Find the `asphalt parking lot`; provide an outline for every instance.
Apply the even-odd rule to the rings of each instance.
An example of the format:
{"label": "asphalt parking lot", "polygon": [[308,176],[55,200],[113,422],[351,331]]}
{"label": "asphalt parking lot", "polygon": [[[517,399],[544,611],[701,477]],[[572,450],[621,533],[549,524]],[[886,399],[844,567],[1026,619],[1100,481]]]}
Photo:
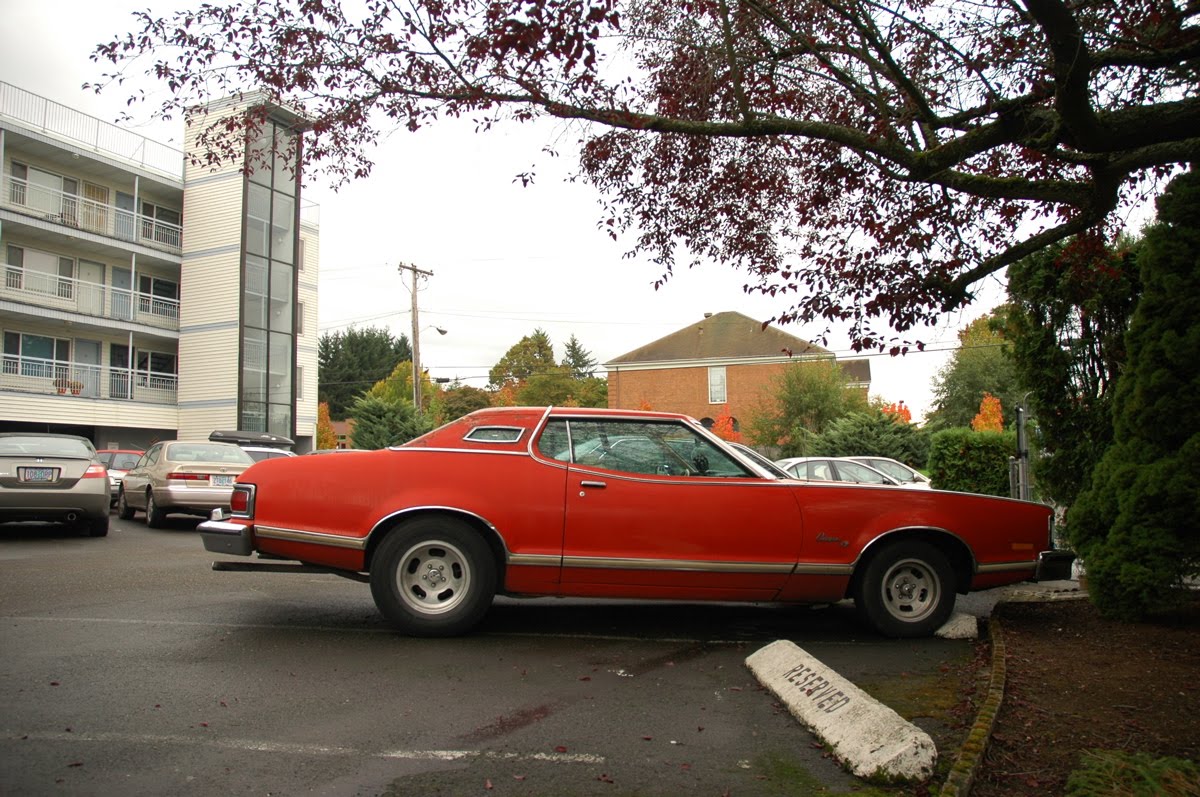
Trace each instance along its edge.
{"label": "asphalt parking lot", "polygon": [[947,713],[956,671],[971,658],[971,643],[946,640],[887,641],[859,627],[844,604],[818,608],[561,600],[499,600],[479,632],[456,640],[401,638],[382,625],[366,585],[325,575],[215,573],[190,519],[173,517],[168,529],[153,529],[114,518],[108,538],[85,538],[55,526],[0,525],[0,794],[633,795],[792,795],[849,791],[861,782],[842,771],[743,665],[747,655],[777,639],[790,639],[926,729],[950,758],[960,737]]}

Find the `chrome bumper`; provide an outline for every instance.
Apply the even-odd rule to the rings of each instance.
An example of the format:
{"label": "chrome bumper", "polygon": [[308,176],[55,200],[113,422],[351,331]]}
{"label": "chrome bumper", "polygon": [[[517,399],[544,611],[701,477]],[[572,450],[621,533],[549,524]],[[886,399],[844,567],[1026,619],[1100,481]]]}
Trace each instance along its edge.
{"label": "chrome bumper", "polygon": [[213,519],[200,523],[197,528],[201,535],[205,550],[216,553],[244,556],[248,556],[253,552],[252,535],[252,527],[222,520],[223,512],[218,509],[213,512]]}

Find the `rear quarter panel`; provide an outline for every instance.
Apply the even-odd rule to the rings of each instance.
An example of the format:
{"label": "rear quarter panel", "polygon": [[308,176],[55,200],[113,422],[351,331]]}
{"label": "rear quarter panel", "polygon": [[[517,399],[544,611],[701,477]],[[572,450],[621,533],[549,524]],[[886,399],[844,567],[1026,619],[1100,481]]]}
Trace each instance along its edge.
{"label": "rear quarter panel", "polygon": [[[476,516],[496,529],[508,551],[515,553],[561,555],[566,468],[537,462],[527,455],[510,451],[458,451],[413,447],[340,455],[266,460],[250,467],[238,480],[256,485],[254,524],[365,542],[374,528],[409,513],[430,509],[446,508]],[[258,550],[331,566],[363,569],[363,550],[258,538]]]}

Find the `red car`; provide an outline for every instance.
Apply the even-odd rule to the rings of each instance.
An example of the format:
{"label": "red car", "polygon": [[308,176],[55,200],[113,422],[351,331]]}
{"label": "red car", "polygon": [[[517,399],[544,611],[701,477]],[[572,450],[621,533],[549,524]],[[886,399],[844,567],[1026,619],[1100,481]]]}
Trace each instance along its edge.
{"label": "red car", "polygon": [[950,616],[956,594],[1035,578],[1051,539],[1052,510],[1040,504],[971,494],[791,480],[757,463],[683,415],[598,409],[511,407],[479,410],[399,447],[341,457],[296,457],[256,463],[238,477],[229,514],[220,510],[199,526],[207,551],[248,556],[256,551],[266,562],[215,562],[221,570],[325,570],[369,582],[378,609],[396,628],[411,635],[438,636],[466,633],[484,617],[495,595],[551,596],[814,603],[853,598],[864,621],[887,636],[930,635]]}

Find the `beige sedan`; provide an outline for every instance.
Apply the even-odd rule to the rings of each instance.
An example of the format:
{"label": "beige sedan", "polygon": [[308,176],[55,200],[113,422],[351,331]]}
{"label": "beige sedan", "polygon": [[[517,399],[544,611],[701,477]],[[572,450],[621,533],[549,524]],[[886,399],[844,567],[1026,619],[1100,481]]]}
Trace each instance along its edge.
{"label": "beige sedan", "polygon": [[166,441],[151,446],[125,475],[118,494],[117,503],[118,517],[132,520],[136,511],[144,511],[148,526],[157,528],[163,525],[169,512],[206,516],[215,508],[228,508],[234,482],[237,476],[255,462],[245,451],[233,444],[207,441]]}

